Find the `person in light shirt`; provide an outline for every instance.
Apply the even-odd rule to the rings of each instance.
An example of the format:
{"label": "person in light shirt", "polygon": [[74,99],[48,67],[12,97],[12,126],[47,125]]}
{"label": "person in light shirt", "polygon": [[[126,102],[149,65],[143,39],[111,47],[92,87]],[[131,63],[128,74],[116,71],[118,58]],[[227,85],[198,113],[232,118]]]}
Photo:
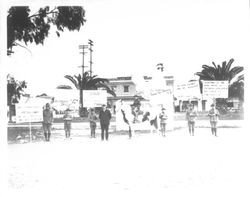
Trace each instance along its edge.
{"label": "person in light shirt", "polygon": [[66,138],[70,138],[71,130],[72,119],[72,115],[70,113],[70,109],[66,109],[65,114],[63,117],[64,123],[65,136]]}
{"label": "person in light shirt", "polygon": [[197,118],[197,113],[194,109],[194,105],[193,104],[189,104],[188,107],[186,114],[186,120],[188,121],[189,133],[191,136],[195,136],[194,135],[195,122]]}
{"label": "person in light shirt", "polygon": [[167,136],[165,135],[166,131],[166,125],[168,117],[166,113],[166,109],[164,108],[162,108],[162,110],[160,114],[159,113],[160,123],[162,135],[163,137]]}

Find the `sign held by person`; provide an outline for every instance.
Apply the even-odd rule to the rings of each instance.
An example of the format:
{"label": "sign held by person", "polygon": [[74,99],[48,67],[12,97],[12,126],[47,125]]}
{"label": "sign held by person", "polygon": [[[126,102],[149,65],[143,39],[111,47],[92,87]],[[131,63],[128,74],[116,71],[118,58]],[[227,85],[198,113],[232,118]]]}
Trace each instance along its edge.
{"label": "sign held by person", "polygon": [[42,107],[41,105],[29,104],[17,104],[16,107],[16,123],[33,122],[39,122],[43,121]]}
{"label": "sign held by person", "polygon": [[107,102],[107,91],[105,90],[83,90],[83,107],[101,107],[104,103],[106,106]]}
{"label": "sign held by person", "polygon": [[29,123],[29,130],[30,142],[32,142],[32,137],[31,122],[42,122],[43,120],[43,111],[42,106],[41,104],[29,103],[31,104],[25,103],[27,104],[23,103],[25,104],[17,104],[16,107],[16,123]]}
{"label": "sign held by person", "polygon": [[202,81],[203,85],[203,99],[212,98],[228,98],[228,90],[229,82],[227,81],[208,81],[204,80]]}
{"label": "sign held by person", "polygon": [[195,97],[200,98],[201,96],[200,90],[199,81],[189,81],[189,82],[181,84],[177,84],[175,87],[175,91],[174,94],[177,99],[182,100],[189,99]]}

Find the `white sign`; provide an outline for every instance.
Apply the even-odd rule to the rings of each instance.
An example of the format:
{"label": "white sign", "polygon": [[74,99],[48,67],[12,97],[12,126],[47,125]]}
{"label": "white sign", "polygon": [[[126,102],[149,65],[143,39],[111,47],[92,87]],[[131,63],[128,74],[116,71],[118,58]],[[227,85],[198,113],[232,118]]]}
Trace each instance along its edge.
{"label": "white sign", "polygon": [[173,104],[173,95],[171,90],[169,89],[167,90],[157,90],[151,91],[150,98],[150,99],[151,104],[160,105],[158,104],[164,105],[168,105],[169,103]]}
{"label": "white sign", "polygon": [[194,98],[194,97],[199,98],[201,97],[199,82],[200,81],[192,81],[182,84],[178,84],[175,86],[175,90],[174,94],[176,98],[177,97],[178,100],[184,100]]}
{"label": "white sign", "polygon": [[16,107],[16,121],[17,123],[26,122],[39,122],[43,121],[43,114],[42,112],[43,110],[41,105],[37,105],[23,104],[17,104]]}
{"label": "white sign", "polygon": [[203,85],[203,97],[204,99],[211,98],[228,98],[228,81],[202,81]]}
{"label": "white sign", "polygon": [[83,90],[83,106],[86,107],[99,107],[103,105],[104,103],[106,106],[107,102],[107,91],[105,90]]}

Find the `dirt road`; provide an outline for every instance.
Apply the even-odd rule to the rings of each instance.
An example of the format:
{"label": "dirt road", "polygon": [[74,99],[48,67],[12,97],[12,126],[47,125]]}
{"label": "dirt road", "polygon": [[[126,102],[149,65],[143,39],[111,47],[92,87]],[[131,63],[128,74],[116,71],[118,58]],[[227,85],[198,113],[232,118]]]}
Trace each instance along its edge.
{"label": "dirt road", "polygon": [[113,196],[207,196],[249,196],[249,166],[248,155],[249,145],[246,132],[239,128],[227,129],[220,129],[218,133],[219,137],[212,136],[208,129],[202,128],[196,131],[195,136],[189,136],[186,129],[181,129],[174,132],[169,132],[165,138],[156,133],[150,133],[138,134],[131,139],[126,135],[112,135],[109,141],[101,141],[100,138],[91,139],[87,137],[80,137],[69,140],[62,138],[55,139],[50,142],[44,142],[21,144],[14,144],[8,145],[8,196],[12,197],[17,196],[21,197],[38,196]]}

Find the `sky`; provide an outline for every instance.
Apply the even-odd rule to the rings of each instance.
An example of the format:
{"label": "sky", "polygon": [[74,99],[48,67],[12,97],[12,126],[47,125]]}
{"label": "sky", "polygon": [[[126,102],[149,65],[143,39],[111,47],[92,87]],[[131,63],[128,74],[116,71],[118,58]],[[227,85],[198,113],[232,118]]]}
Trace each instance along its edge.
{"label": "sky", "polygon": [[[194,73],[201,71],[203,64],[212,65],[212,60],[217,64],[235,58],[234,66],[248,66],[248,57],[247,50],[249,33],[248,29],[249,5],[248,0],[153,0],[85,0],[72,5],[83,5],[86,12],[86,22],[79,32],[65,32],[58,38],[53,30],[43,45],[27,45],[28,50],[20,47],[14,48],[15,53],[6,59],[6,72],[12,74],[17,80],[24,80],[28,82],[27,91],[33,94],[52,93],[56,86],[64,84],[71,85],[69,81],[63,77],[67,74],[71,75],[81,73],[82,57],[79,49],[79,45],[88,43],[88,39],[93,40],[93,72],[100,77],[108,77],[150,75],[155,72],[157,63],[163,63],[166,75],[173,75],[176,81],[184,81],[194,78]],[[40,7],[42,1],[33,1],[32,8]],[[85,65],[89,66],[89,52],[85,56]],[[49,3],[44,5],[54,5]]]}

